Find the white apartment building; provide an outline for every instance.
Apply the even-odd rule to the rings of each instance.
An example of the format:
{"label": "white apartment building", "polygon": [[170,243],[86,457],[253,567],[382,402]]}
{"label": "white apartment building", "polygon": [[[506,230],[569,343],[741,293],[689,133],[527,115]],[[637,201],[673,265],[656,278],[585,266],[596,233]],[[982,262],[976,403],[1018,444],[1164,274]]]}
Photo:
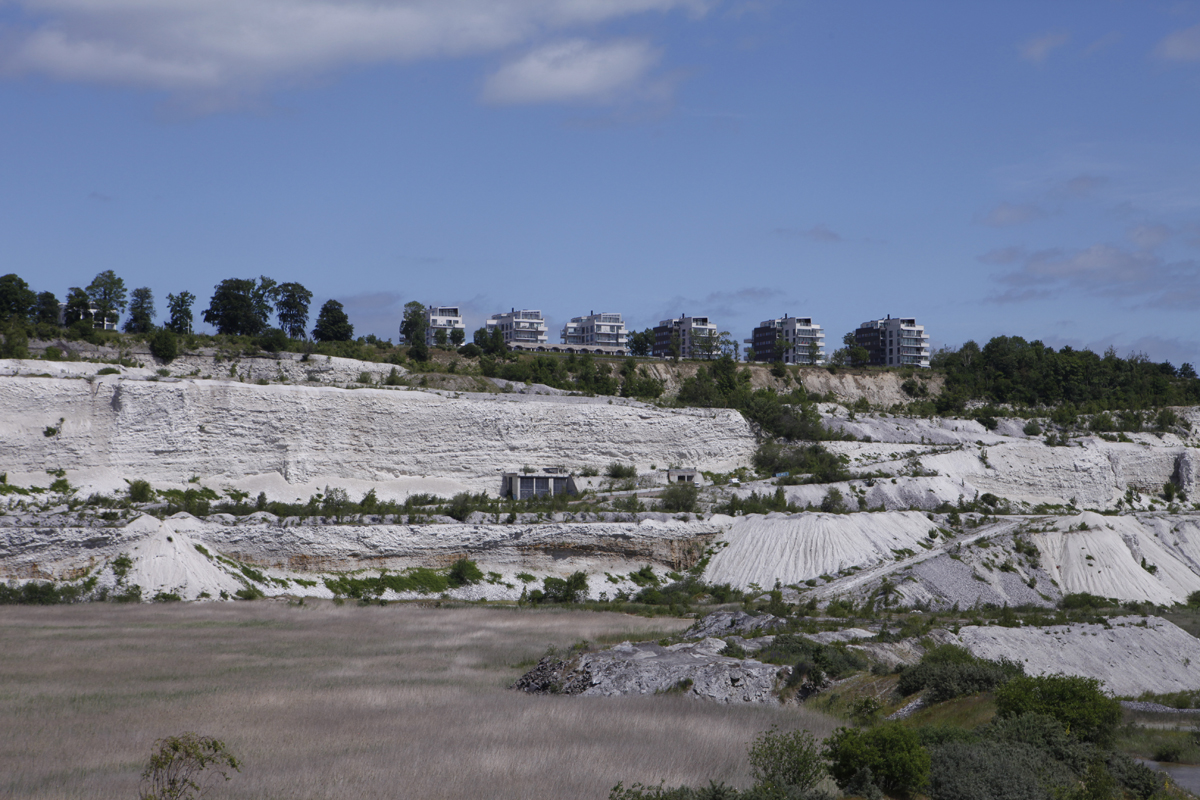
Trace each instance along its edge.
{"label": "white apartment building", "polygon": [[755,361],[773,361],[775,357],[775,348],[777,340],[783,340],[784,344],[782,359],[785,364],[825,364],[825,335],[821,325],[814,323],[811,318],[794,317],[787,316],[764,321],[754,329],[752,338],[743,340],[754,349]]}
{"label": "white apartment building", "polygon": [[572,318],[563,328],[561,334],[561,343],[572,348],[582,348],[592,351],[623,355],[628,352],[627,331],[621,314],[609,312],[596,313],[592,311],[586,316]]}
{"label": "white apartment building", "polygon": [[543,349],[548,341],[548,330],[540,310],[520,310],[512,309],[509,313],[493,314],[486,322],[488,333],[497,328],[501,331],[506,345],[513,350],[528,350]]}
{"label": "white apartment building", "polygon": [[867,349],[869,356],[868,364],[882,366],[911,366],[928,368],[930,364],[930,351],[929,338],[923,327],[911,318],[893,318],[889,316],[884,319],[872,320],[862,323],[854,334],[858,345]]}
{"label": "white apartment building", "polygon": [[462,318],[459,307],[439,306],[426,306],[426,345],[432,347],[436,342],[436,331],[445,329],[448,342],[451,331],[457,329],[463,331],[465,340],[465,325]]}
{"label": "white apartment building", "polygon": [[[690,317],[685,314],[680,317],[661,321],[654,329],[655,338],[652,353],[655,357],[666,357],[674,355],[674,344],[678,344],[680,358],[716,357],[720,354],[716,348],[717,326],[709,322],[708,317]],[[712,346],[710,352],[706,346],[711,342]],[[697,343],[704,346],[698,350]]]}

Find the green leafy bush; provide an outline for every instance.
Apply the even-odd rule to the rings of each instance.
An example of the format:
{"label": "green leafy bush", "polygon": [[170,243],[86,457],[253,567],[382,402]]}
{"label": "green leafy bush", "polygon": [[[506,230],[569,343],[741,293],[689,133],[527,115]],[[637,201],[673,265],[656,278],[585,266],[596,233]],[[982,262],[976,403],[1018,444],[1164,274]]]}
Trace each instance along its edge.
{"label": "green leafy bush", "polygon": [[748,757],[757,784],[767,789],[803,792],[814,787],[824,776],[826,772],[815,739],[807,731],[799,730],[786,733],[779,732],[774,725],[770,730],[759,734],[750,745]]}
{"label": "green leafy bush", "polygon": [[677,483],[667,486],[660,494],[660,507],[666,512],[695,512],[699,493],[698,487],[693,483]]}
{"label": "green leafy bush", "polygon": [[964,695],[992,690],[1014,677],[1025,674],[1021,664],[1005,659],[994,661],[976,658],[964,648],[954,645],[943,645],[932,649],[924,655],[919,663],[902,671],[897,686],[897,692],[904,697],[925,689],[927,700],[934,702],[940,702]]}
{"label": "green leafy bush", "polygon": [[890,795],[909,796],[922,788],[928,780],[931,764],[930,755],[922,745],[916,732],[895,722],[886,722],[869,730],[840,728],[826,740],[824,754],[829,762],[829,771],[840,788],[850,787],[864,771],[869,770],[872,783]]}
{"label": "green leafy bush", "polygon": [[585,596],[588,586],[586,572],[578,571],[565,578],[547,577],[543,579],[543,590],[535,590],[529,594],[529,601],[537,603],[571,603],[578,602]]}
{"label": "green leafy bush", "polygon": [[160,328],[150,337],[149,346],[151,354],[156,358],[165,363],[170,363],[178,356],[178,346],[176,334],[171,330],[164,328]]}
{"label": "green leafy bush", "polygon": [[456,588],[468,585],[476,584],[483,580],[484,575],[475,562],[463,557],[454,562],[449,569],[447,576],[448,581],[451,586]]}
{"label": "green leafy bush", "polygon": [[153,491],[149,482],[141,479],[136,479],[128,482],[128,491],[129,501],[136,503],[147,503],[153,501]]}
{"label": "green leafy bush", "polygon": [[605,472],[606,476],[615,479],[623,480],[628,479],[636,479],[638,475],[636,466],[632,464],[623,464],[619,462],[611,462],[606,468]]}
{"label": "green leafy bush", "polygon": [[1044,676],[1022,676],[1014,678],[996,690],[997,714],[1002,719],[1032,713],[1048,715],[1055,718],[1079,739],[1103,745],[1111,741],[1122,715],[1120,702],[1104,694],[1098,679],[1059,674]]}

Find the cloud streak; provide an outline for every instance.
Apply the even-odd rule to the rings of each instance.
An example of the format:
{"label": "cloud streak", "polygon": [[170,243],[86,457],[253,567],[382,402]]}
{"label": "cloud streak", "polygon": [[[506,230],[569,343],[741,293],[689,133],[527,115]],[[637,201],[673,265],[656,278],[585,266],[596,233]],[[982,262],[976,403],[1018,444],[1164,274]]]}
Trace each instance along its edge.
{"label": "cloud streak", "polygon": [[1147,249],[1131,250],[1111,244],[1097,244],[1087,248],[1070,251],[1056,248],[1030,252],[1015,247],[992,251],[979,257],[982,263],[993,265],[1016,265],[1016,269],[996,276],[995,280],[1007,289],[989,298],[992,302],[1017,303],[1056,297],[1066,291],[1082,292],[1093,295],[1134,301],[1146,306],[1171,310],[1189,310],[1200,306],[1200,263],[1193,261],[1168,262]]}
{"label": "cloud streak", "polygon": [[1156,48],[1155,54],[1164,60],[1180,62],[1200,61],[1200,24],[1189,28],[1174,32],[1162,40]]}
{"label": "cloud streak", "polygon": [[638,85],[662,55],[647,43],[639,41],[620,41],[598,44],[581,39],[571,39],[538,48],[506,64],[488,78],[483,89],[483,99],[494,104],[529,104],[555,102],[609,102]]}
{"label": "cloud streak", "polygon": [[1021,59],[1034,64],[1042,64],[1053,51],[1066,44],[1071,39],[1068,33],[1046,33],[1032,38],[1021,44],[1018,48],[1018,52]]}
{"label": "cloud streak", "polygon": [[9,75],[38,74],[65,81],[125,85],[193,95],[248,95],[282,84],[309,79],[356,66],[496,54],[533,46],[529,55],[512,60],[492,77],[515,98],[521,96],[519,78],[525,77],[525,96],[535,96],[536,63],[541,56],[543,96],[555,96],[554,75],[558,76],[557,96],[576,97],[569,89],[573,75],[577,87],[587,83],[579,76],[599,59],[624,55],[624,78],[644,67],[651,51],[621,43],[576,47],[574,60],[553,62],[553,46],[537,44],[574,28],[593,26],[644,14],[680,11],[699,17],[707,12],[713,0],[292,0],[272,2],[237,0],[174,0],[165,4],[140,0],[14,0],[29,22],[9,29],[9,45],[0,61],[0,72]]}

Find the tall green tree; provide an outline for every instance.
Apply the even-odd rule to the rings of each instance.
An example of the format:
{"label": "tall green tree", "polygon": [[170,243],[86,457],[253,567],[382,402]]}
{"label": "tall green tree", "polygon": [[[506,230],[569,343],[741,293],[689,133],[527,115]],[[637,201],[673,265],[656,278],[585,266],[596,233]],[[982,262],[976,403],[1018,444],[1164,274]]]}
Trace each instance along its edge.
{"label": "tall green tree", "polygon": [[151,289],[146,287],[136,289],[132,292],[129,307],[129,317],[124,326],[125,333],[149,333],[153,328],[153,320],[156,315],[153,296]]}
{"label": "tall green tree", "polygon": [[400,331],[409,345],[413,344],[419,339],[421,343],[425,341],[427,326],[426,308],[420,302],[410,301],[404,305],[404,313]]}
{"label": "tall green tree", "polygon": [[322,306],[312,333],[313,338],[319,342],[334,341],[350,341],[353,337],[353,327],[348,318],[341,303],[331,299]]}
{"label": "tall green tree", "polygon": [[640,332],[636,331],[629,334],[627,338],[629,350],[632,356],[645,357],[649,356],[652,351],[655,339],[653,329],[648,328]]}
{"label": "tall green tree", "polygon": [[268,317],[264,315],[266,297],[253,279],[231,279],[224,280],[216,286],[208,308],[203,313],[204,322],[213,325],[220,334],[254,336],[262,332],[267,326]]}
{"label": "tall green tree", "polygon": [[305,339],[309,312],[309,306],[312,299],[312,292],[299,283],[290,282],[279,285],[277,290],[276,311],[281,329],[290,337],[294,339]]}
{"label": "tall green tree", "polygon": [[170,318],[165,327],[177,334],[191,334],[193,325],[193,316],[192,307],[196,299],[194,295],[186,290],[178,294],[168,294],[167,301]]}
{"label": "tall green tree", "polygon": [[119,320],[127,305],[127,294],[124,281],[111,270],[105,270],[98,274],[86,289],[89,298],[99,321],[115,325]]}
{"label": "tall green tree", "polygon": [[68,327],[81,320],[92,321],[90,297],[81,287],[71,287],[68,291],[64,312],[64,324]]}
{"label": "tall green tree", "polygon": [[261,276],[251,293],[255,314],[261,323],[257,333],[261,333],[268,328],[271,315],[275,312],[275,305],[279,297],[279,287],[276,281],[265,276]]}
{"label": "tall green tree", "polygon": [[452,328],[449,333],[449,337],[451,344],[455,347],[461,346],[465,340],[465,330],[461,328]]}
{"label": "tall green tree", "polygon": [[36,294],[31,290],[26,282],[14,273],[0,277],[0,319],[18,319],[22,321],[29,319],[37,298]]}
{"label": "tall green tree", "polygon": [[59,325],[59,302],[54,293],[47,291],[38,294],[34,307],[33,316],[34,321],[41,324]]}

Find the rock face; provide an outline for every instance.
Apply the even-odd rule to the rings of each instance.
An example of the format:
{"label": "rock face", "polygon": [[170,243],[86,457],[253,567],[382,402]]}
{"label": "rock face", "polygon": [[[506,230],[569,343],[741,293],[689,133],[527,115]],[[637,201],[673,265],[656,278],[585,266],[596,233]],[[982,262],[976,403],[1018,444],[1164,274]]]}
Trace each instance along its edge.
{"label": "rock face", "polygon": [[1118,617],[1109,619],[1109,625],[1078,624],[1040,628],[965,627],[957,634],[961,644],[977,656],[992,659],[1007,657],[1023,662],[1027,674],[1041,675],[1060,672],[1100,679],[1111,693],[1120,696],[1136,696],[1144,692],[1166,693],[1200,688],[1200,641],[1166,620],[1155,617]]}
{"label": "rock face", "polygon": [[779,701],[773,692],[781,677],[785,677],[788,670],[749,659],[742,660],[717,655],[726,644],[718,639],[708,638],[701,641],[664,647],[653,643],[623,643],[607,650],[580,655],[568,661],[549,656],[515,683],[513,688],[534,693],[556,693],[589,696],[645,695],[670,691],[701,699],[730,704],[775,704]]}
{"label": "rock face", "polygon": [[[679,571],[693,566],[719,528],[705,522],[643,520],[639,523],[447,524],[429,525],[287,524],[265,513],[239,519],[217,514],[202,520],[179,513],[163,522],[145,515],[122,526],[89,526],[67,519],[23,520],[16,515],[0,516],[0,578],[64,578],[100,560],[150,547],[152,538],[174,534],[176,539],[197,543],[221,555],[287,575],[312,577],[319,573],[368,569],[397,571],[416,566],[445,567],[465,555],[477,561],[482,569],[504,575],[512,588],[499,583],[489,586],[491,599],[517,599],[521,591],[514,574],[565,575],[580,569],[591,574],[590,597],[622,589],[637,592],[635,584],[605,581],[603,574],[635,571],[646,564],[666,564]],[[191,545],[166,549],[158,564],[166,570],[171,555],[187,556],[181,568],[190,570],[196,554]],[[289,594],[323,594],[292,585]]]}
{"label": "rock face", "polygon": [[918,512],[891,512],[878,514],[784,514],[755,515],[736,518],[721,540],[729,544],[714,554],[705,571],[705,579],[713,583],[729,583],[740,588],[754,583],[764,587],[774,586],[776,580],[785,585],[834,574],[844,569],[892,561],[900,550],[920,551],[924,543],[930,543],[930,531],[936,532],[937,526]]}
{"label": "rock face", "polygon": [[716,638],[723,639],[730,636],[744,637],[750,634],[765,634],[787,625],[786,621],[769,614],[754,615],[741,611],[718,611],[710,614],[698,621],[685,632],[685,637],[693,639]]}
{"label": "rock face", "polygon": [[[41,472],[48,463],[67,470],[108,468],[122,476],[165,482],[186,481],[191,475],[237,477],[277,473],[292,484],[320,477],[383,480],[403,476],[434,475],[492,480],[499,470],[529,465],[561,465],[569,468],[602,467],[613,460],[636,463],[641,469],[674,463],[725,471],[747,461],[756,446],[748,424],[736,411],[666,410],[640,404],[609,404],[595,399],[480,395],[457,399],[419,391],[354,390],[196,381],[165,382],[8,378],[0,377],[0,463],[11,472]],[[58,427],[57,435],[43,435],[47,427]]]}

